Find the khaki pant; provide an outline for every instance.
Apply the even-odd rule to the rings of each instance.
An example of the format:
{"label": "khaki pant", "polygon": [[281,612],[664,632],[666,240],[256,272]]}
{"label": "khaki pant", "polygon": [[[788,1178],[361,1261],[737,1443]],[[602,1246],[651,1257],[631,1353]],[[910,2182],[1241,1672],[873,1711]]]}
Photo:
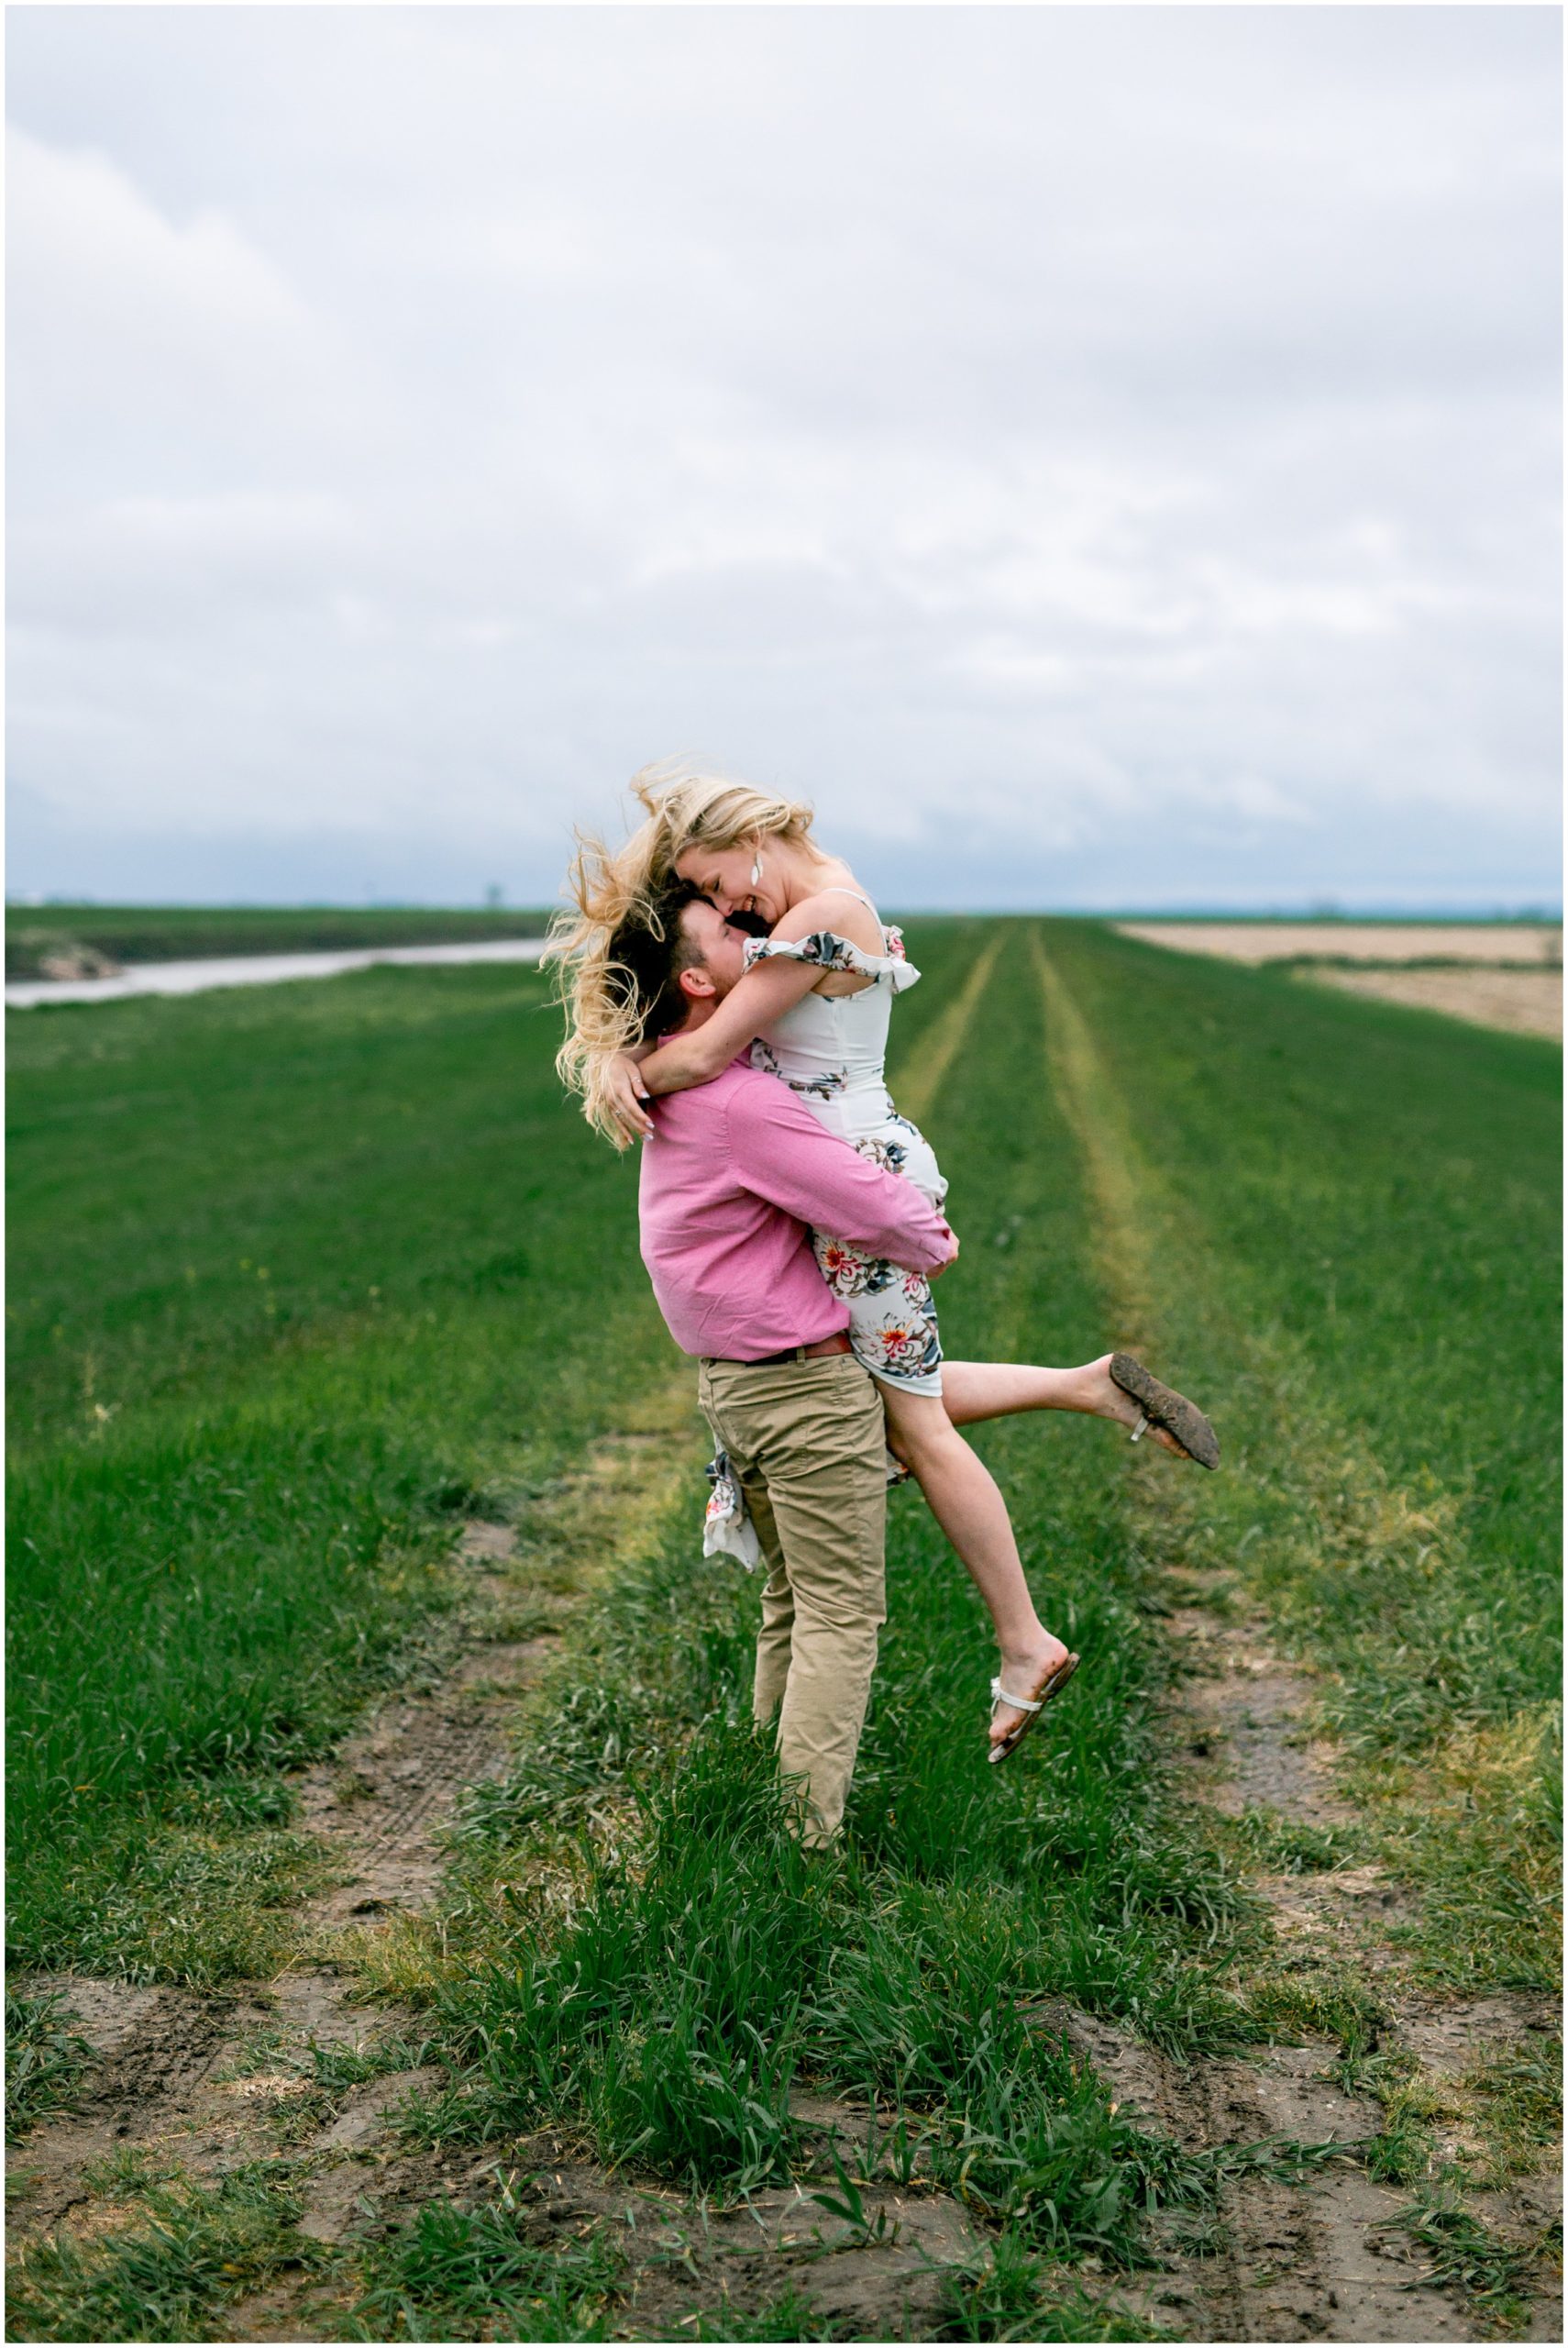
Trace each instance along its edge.
{"label": "khaki pant", "polygon": [[804,1841],[814,1845],[829,1842],[840,1827],[865,1716],[885,1607],[886,1454],[883,1409],[872,1379],[853,1355],[843,1354],[773,1366],[703,1363],[699,1399],[717,1441],[728,1454],[769,1570],[763,1592],[753,1711],[759,1726],[778,1715],[778,1749],[783,1774],[804,1781],[807,1812]]}

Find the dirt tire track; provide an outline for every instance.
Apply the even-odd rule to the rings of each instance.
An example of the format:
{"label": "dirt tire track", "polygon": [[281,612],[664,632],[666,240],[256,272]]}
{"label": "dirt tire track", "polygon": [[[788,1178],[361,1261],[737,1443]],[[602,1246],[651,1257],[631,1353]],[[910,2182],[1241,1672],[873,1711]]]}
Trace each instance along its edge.
{"label": "dirt tire track", "polygon": [[300,1822],[328,1843],[346,1879],[308,1904],[302,1914],[306,1925],[328,1931],[369,1917],[419,1909],[434,1895],[442,1869],[437,1831],[455,1809],[464,1788],[502,1773],[507,1758],[503,1709],[524,1692],[550,1655],[554,1641],[541,1637],[490,1646],[466,1657],[438,1691],[387,1708],[369,1728],[347,1741],[333,1762],[311,1770],[300,1787]]}
{"label": "dirt tire track", "polygon": [[[433,1897],[441,1873],[440,1831],[467,1786],[501,1771],[508,1755],[507,1723],[553,1648],[549,1635],[472,1647],[436,1687],[387,1701],[334,1753],[298,1779],[302,1822],[329,1847],[338,1880],[300,1910],[302,1961],[271,1981],[214,1993],[61,1975],[26,1985],[61,1990],[100,2059],[70,2113],[40,2124],[10,2158],[20,2198],[13,2229],[18,2247],[57,2230],[84,2241],[124,2215],[83,2173],[131,2147],[205,2185],[285,2147],[297,2164],[298,2235],[332,2250],[389,2234],[432,2200],[489,2200],[504,2180],[522,2206],[525,2238],[547,2248],[599,2224],[613,2237],[625,2263],[613,2321],[615,2337],[678,2338],[701,2308],[758,2312],[790,2285],[809,2297],[821,2317],[862,2337],[929,2337],[938,2327],[944,2272],[981,2253],[967,2213],[951,2196],[867,2188],[865,2203],[882,2237],[867,2243],[795,2188],[753,2193],[748,2207],[722,2213],[582,2163],[580,2150],[552,2132],[502,2144],[414,2150],[399,2140],[388,2109],[413,2090],[439,2088],[446,2075],[435,2066],[390,2070],[337,2096],[313,2096],[305,2057],[311,2043],[361,2053],[418,2024],[409,2012],[357,2002],[352,1977],[334,1968],[332,1952],[345,1938],[399,1928]],[[348,2271],[292,2275],[225,2310],[215,2338],[297,2342],[338,2338],[355,2291]],[[565,1479],[563,1519],[608,1564],[631,1534],[620,1499],[606,1526],[579,1505],[613,1452],[646,1501],[648,1438],[631,1435],[598,1446],[580,1477]],[[477,1522],[466,1527],[459,1554],[480,1575],[507,1576],[519,1561],[510,1529]],[[806,2098],[796,2115],[827,2145],[863,2142],[867,2115],[856,2105]],[[653,1510],[668,1494],[655,1475]],[[690,1458],[679,1472],[697,1489]]]}
{"label": "dirt tire track", "polygon": [[1005,932],[999,932],[976,958],[957,993],[921,1036],[916,1059],[900,1059],[895,1073],[896,1101],[902,1113],[918,1124],[929,1117],[949,1071],[969,1031],[1006,941]]}
{"label": "dirt tire track", "polygon": [[[1408,2189],[1375,2183],[1361,2166],[1345,2161],[1298,2185],[1255,2175],[1225,2180],[1212,2226],[1170,2212],[1153,2222],[1157,2273],[1118,2285],[1119,2295],[1147,2320],[1200,2341],[1472,2341],[1494,2336],[1453,2293],[1440,2288],[1393,2223],[1409,2204]],[[1231,1819],[1261,1803],[1297,1823],[1323,1827],[1354,1819],[1329,1779],[1326,1750],[1311,1737],[1315,1694],[1310,1678],[1267,1652],[1261,1618],[1226,1619],[1187,1608],[1178,1622],[1195,1646],[1195,1668],[1172,1722],[1174,1743],[1187,1755],[1193,1795]],[[1353,2145],[1380,2132],[1385,2118],[1375,2098],[1347,2094],[1331,2077],[1336,2049],[1326,2040],[1261,2046],[1249,2056],[1180,2065],[1099,2018],[1066,2011],[1058,2018],[1072,2046],[1108,2079],[1119,2099],[1194,2149],[1250,2143],[1271,2136]],[[1374,1977],[1400,1961],[1378,1933],[1407,1912],[1404,1899],[1375,1866],[1311,1876],[1258,1873],[1253,1879],[1295,1963],[1353,1955]],[[1403,1994],[1393,1999],[1388,2042],[1453,2072],[1487,2047],[1554,2027],[1553,2001],[1540,1993],[1505,1993],[1456,2008]],[[1506,2194],[1468,2197],[1488,2222],[1539,2232],[1561,2207],[1549,2173]],[[1544,2276],[1524,2339],[1561,2338],[1561,2298]]]}
{"label": "dirt tire track", "polygon": [[[75,2111],[44,2123],[8,2155],[8,2173],[20,2190],[13,2221],[20,2239],[31,2239],[94,2198],[83,2172],[134,2145],[208,2182],[246,2160],[275,2155],[281,2147],[274,2121],[308,2084],[294,2066],[312,2043],[361,2052],[413,2018],[356,2002],[352,1981],[329,1963],[334,1935],[368,1917],[415,1911],[433,1893],[441,1868],[438,1832],[466,1785],[501,1771],[507,1758],[506,1719],[552,1645],[544,1638],[471,1649],[433,1689],[386,1703],[328,1759],[298,1778],[301,1823],[322,1842],[340,1880],[301,1910],[302,1944],[318,1961],[295,1964],[269,1984],[240,1984],[212,1992],[65,1975],[28,1978],[29,1994],[59,1990],[101,2063],[83,2083]],[[343,2154],[379,2135],[382,2108],[428,2077],[403,2071],[369,2083],[290,2148],[302,2158]],[[469,1525],[458,1553],[470,1564],[496,1570],[512,1550],[502,1527]],[[277,2049],[269,2067],[226,2078],[269,2039]]]}
{"label": "dirt tire track", "polygon": [[[1390,2225],[1410,2196],[1339,2162],[1297,2186],[1254,2174],[1224,2183],[1217,2226],[1196,2252],[1179,2216],[1156,2222],[1163,2270],[1125,2297],[1147,2317],[1195,2340],[1471,2340],[1492,2336],[1455,2294],[1441,2289]],[[1334,1786],[1332,1750],[1316,1733],[1317,1692],[1310,1676],[1274,1650],[1267,1616],[1236,1574],[1167,1567],[1171,1632],[1187,1671],[1169,1731],[1194,1798],[1231,1821],[1253,1809],[1314,1829],[1354,1824],[1358,1813]],[[1328,2040],[1262,2046],[1246,2059],[1178,2066],[1098,2021],[1069,2016],[1068,2035],[1119,2091],[1185,2142],[1209,2148],[1279,2134],[1306,2142],[1361,2142],[1382,2131],[1383,2109],[1373,2097],[1346,2095],[1329,2074],[1336,2051]],[[1409,1912],[1408,1897],[1375,1865],[1306,1875],[1255,1871],[1252,1886],[1267,1905],[1288,1963],[1349,1960],[1379,1987],[1393,2043],[1419,2055],[1441,2012],[1446,2069],[1456,2070],[1495,2043],[1551,2026],[1551,2001],[1531,1993],[1477,2001],[1469,2011],[1394,1988],[1403,1959],[1385,1935]],[[1158,1325],[1150,1193],[1129,1118],[1080,1011],[1035,930],[1030,939],[1043,1002],[1053,1086],[1080,1150],[1099,1259],[1119,1343],[1154,1347]],[[1190,1496],[1158,1453],[1129,1464],[1134,1523],[1154,1558],[1176,1556]],[[1545,2172],[1502,2196],[1468,2195],[1479,2213],[1540,2233],[1561,2207],[1560,2181]],[[1541,2274],[1524,2338],[1562,2338],[1561,2287]]]}
{"label": "dirt tire track", "polygon": [[[230,1984],[215,1992],[67,1974],[29,1976],[16,1985],[34,1996],[58,1990],[99,2061],[82,2081],[71,2110],[43,2121],[6,2154],[14,2244],[23,2246],[61,2225],[101,2232],[103,2190],[88,2180],[93,2167],[133,2149],[203,2185],[286,2148],[305,2173],[303,2233],[328,2242],[342,2236],[370,2174],[388,2207],[403,2210],[458,2184],[451,2165],[393,2154],[386,2108],[442,2076],[427,2067],[390,2071],[337,2098],[310,2093],[310,2046],[364,2053],[414,2028],[414,2016],[385,2005],[367,2008],[336,1959],[343,1936],[394,1928],[430,1900],[442,1871],[440,1832],[467,1786],[502,1771],[509,1755],[508,1725],[555,1647],[554,1625],[526,1641],[497,1641],[487,1633],[505,1591],[528,1597],[530,1615],[566,1619],[577,1599],[552,1571],[529,1587],[535,1560],[580,1562],[583,1587],[641,1536],[692,1466],[685,1385],[652,1399],[659,1431],[607,1436],[546,1498],[521,1546],[512,1527],[475,1520],[463,1528],[456,1560],[473,1576],[468,1647],[436,1685],[386,1700],[327,1758],[295,1779],[302,1823],[319,1839],[336,1881],[300,1908],[296,1960],[271,1982]],[[314,2337],[291,2299],[287,2338]]]}

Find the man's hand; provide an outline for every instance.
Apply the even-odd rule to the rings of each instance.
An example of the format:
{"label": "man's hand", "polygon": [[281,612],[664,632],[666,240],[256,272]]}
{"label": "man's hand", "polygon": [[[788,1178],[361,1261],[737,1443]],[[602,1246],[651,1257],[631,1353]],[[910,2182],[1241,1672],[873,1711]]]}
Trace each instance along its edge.
{"label": "man's hand", "polygon": [[933,1282],[941,1277],[957,1259],[960,1248],[960,1244],[956,1235],[949,1231],[953,1251],[946,1262],[937,1267],[927,1275],[928,1281]]}
{"label": "man's hand", "polygon": [[645,1139],[651,1135],[655,1128],[646,1106],[649,1096],[643,1091],[638,1062],[626,1054],[616,1055],[604,1082],[610,1112],[629,1143]]}

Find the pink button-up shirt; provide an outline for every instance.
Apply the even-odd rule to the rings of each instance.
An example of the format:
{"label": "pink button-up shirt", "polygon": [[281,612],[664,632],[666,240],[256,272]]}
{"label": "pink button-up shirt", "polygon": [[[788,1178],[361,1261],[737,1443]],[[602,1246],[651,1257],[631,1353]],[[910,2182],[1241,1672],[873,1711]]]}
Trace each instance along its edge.
{"label": "pink button-up shirt", "polygon": [[662,1312],[677,1343],[687,1354],[753,1360],[831,1335],[847,1325],[847,1308],[827,1288],[812,1250],[807,1224],[913,1271],[931,1272],[952,1260],[956,1246],[948,1225],[912,1184],[873,1165],[823,1126],[780,1080],[750,1067],[743,1057],[709,1083],[665,1096],[654,1103],[655,1134],[643,1144],[639,1193],[641,1250]]}

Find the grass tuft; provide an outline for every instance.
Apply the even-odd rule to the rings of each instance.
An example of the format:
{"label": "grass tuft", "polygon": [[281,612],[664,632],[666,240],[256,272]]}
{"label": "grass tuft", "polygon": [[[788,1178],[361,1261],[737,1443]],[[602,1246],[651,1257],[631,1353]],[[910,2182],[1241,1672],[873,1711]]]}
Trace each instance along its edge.
{"label": "grass tuft", "polygon": [[326,2252],[294,2231],[302,2209],[283,2167],[253,2163],[210,2187],[178,2182],[141,2186],[142,2221],[83,2243],[61,2232],[24,2248],[13,2265],[9,2295],[11,2336],[41,2342],[179,2342],[214,2338],[223,2309],[266,2286],[283,2271],[326,2263]]}
{"label": "grass tuft", "polygon": [[1465,2209],[1451,2190],[1440,2184],[1423,2190],[1394,2223],[1424,2261],[1434,2283],[1463,2299],[1485,2330],[1501,2334],[1516,2333],[1529,2314],[1529,2288],[1531,2276],[1551,2244],[1546,2235],[1528,2242],[1508,2239]]}
{"label": "grass tuft", "polygon": [[1176,2336],[1142,2319],[1112,2295],[1092,2296],[1080,2281],[1036,2255],[1020,2233],[1009,2228],[997,2236],[981,2260],[945,2279],[942,2338],[976,2342],[1157,2342]]}
{"label": "grass tuft", "polygon": [[623,2264],[620,2253],[602,2232],[543,2248],[525,2240],[523,2213],[510,2198],[465,2210],[439,2201],[426,2205],[408,2226],[367,2254],[364,2288],[348,2320],[348,2336],[361,2340],[465,2341],[509,2337],[538,2341],[599,2341],[607,2337],[608,2309]]}
{"label": "grass tuft", "polygon": [[96,2060],[91,2045],[70,2026],[75,2019],[60,1991],[34,1997],[7,1989],[6,2002],[6,2128],[7,2143],[19,2143],[39,2121],[72,2109],[77,2084]]}

